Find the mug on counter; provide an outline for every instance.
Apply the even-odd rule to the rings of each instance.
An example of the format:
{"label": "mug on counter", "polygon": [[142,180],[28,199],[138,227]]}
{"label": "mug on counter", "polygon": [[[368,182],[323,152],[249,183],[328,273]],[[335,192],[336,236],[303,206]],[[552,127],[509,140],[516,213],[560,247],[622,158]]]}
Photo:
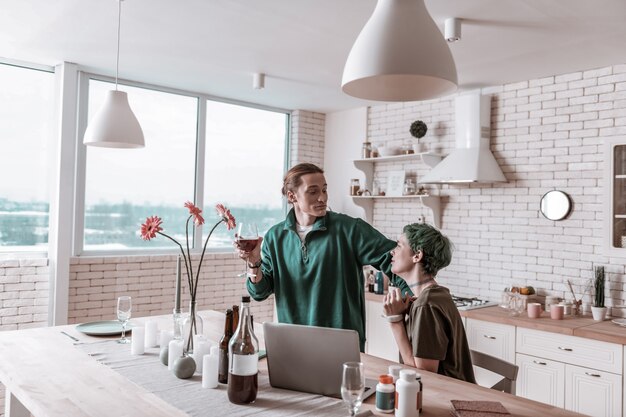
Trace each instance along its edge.
{"label": "mug on counter", "polygon": [[529,318],[531,318],[535,319],[540,317],[542,312],[542,307],[541,303],[532,302],[528,302],[530,303],[527,303],[527,313]]}
{"label": "mug on counter", "polygon": [[557,320],[562,320],[564,316],[565,305],[556,304],[552,304],[550,308],[550,315],[552,319]]}

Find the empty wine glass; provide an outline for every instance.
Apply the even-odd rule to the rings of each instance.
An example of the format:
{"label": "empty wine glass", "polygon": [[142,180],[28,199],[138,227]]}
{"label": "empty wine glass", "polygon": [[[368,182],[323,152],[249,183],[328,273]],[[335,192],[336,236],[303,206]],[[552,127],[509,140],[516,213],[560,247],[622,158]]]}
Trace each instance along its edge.
{"label": "empty wine glass", "polygon": [[355,416],[362,403],[362,398],[365,387],[365,379],[363,369],[363,364],[360,362],[347,362],[343,364],[343,375],[341,389],[341,395],[349,410],[350,416]]}
{"label": "empty wine glass", "polygon": [[117,319],[121,322],[122,326],[122,330],[121,337],[117,342],[123,344],[130,343],[130,339],[127,339],[125,335],[126,330],[126,326],[128,322],[131,317],[132,305],[132,301],[130,296],[120,296],[117,300]]}
{"label": "empty wine glass", "polygon": [[[239,249],[245,252],[249,252],[253,250],[257,246],[259,237],[257,227],[255,223],[240,222],[239,225],[237,234],[235,235],[237,244]],[[250,277],[254,278],[254,275],[247,272],[247,261],[244,261],[246,265],[245,265],[243,273],[238,275],[240,277]]]}

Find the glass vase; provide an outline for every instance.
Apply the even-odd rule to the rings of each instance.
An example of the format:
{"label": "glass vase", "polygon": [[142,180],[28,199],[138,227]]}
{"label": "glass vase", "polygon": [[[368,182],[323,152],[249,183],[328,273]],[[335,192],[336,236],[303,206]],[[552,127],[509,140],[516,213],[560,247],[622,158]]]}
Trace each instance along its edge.
{"label": "glass vase", "polygon": [[183,323],[184,350],[187,355],[193,353],[193,349],[194,335],[203,335],[203,321],[201,317],[197,314],[197,303],[194,299],[190,303],[189,313],[185,319]]}

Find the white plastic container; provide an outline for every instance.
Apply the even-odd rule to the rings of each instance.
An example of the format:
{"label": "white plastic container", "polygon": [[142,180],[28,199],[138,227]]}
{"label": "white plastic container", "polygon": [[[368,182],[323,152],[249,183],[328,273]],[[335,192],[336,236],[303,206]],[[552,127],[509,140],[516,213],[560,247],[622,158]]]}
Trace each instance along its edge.
{"label": "white plastic container", "polygon": [[418,397],[420,386],[416,379],[416,372],[408,369],[404,369],[400,371],[400,377],[396,383],[396,390],[395,417],[419,417],[418,402]]}
{"label": "white plastic container", "polygon": [[398,365],[390,365],[388,368],[388,374],[392,376],[393,378],[393,383],[395,384],[397,381],[399,377],[399,373],[401,369],[402,371],[402,366]]}

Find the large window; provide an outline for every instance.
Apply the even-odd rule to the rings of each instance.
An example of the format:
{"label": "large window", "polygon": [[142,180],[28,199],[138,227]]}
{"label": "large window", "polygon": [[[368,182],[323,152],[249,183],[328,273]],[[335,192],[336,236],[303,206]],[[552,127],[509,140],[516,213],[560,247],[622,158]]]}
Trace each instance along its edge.
{"label": "large window", "polygon": [[54,74],[51,70],[45,71],[15,66],[0,64],[0,252],[31,251],[46,251],[48,240],[49,182],[53,150],[52,142],[54,105]]}
{"label": "large window", "polygon": [[[84,251],[114,251],[134,249],[150,250],[178,248],[172,242],[161,236],[149,242],[141,240],[138,233],[140,225],[149,216],[156,215],[163,219],[163,231],[184,244],[185,238],[185,221],[189,213],[182,205],[187,201],[194,201],[194,196],[204,194],[204,199],[196,204],[203,207],[206,226],[202,229],[205,236],[217,219],[214,209],[216,203],[224,203],[237,218],[245,217],[258,223],[260,233],[283,217],[280,188],[285,165],[285,150],[288,114],[207,100],[200,95],[194,96],[130,86],[120,86],[121,90],[128,92],[129,102],[144,132],[146,147],[141,149],[87,148],[86,163],[83,247]],[[90,119],[102,104],[107,91],[113,88],[113,84],[90,78],[89,87],[88,115]],[[233,232],[221,227],[214,232],[208,247],[232,250]],[[205,104],[207,111],[201,113],[197,110]],[[206,126],[206,131],[198,132],[198,126]],[[197,172],[205,172],[202,178],[197,177]]]}
{"label": "large window", "polygon": [[[284,219],[281,193],[282,181],[284,170],[287,117],[284,113],[280,113],[241,106],[215,102],[207,102],[206,138],[207,146],[205,169],[204,201],[207,211],[217,203],[224,203],[237,219],[256,224],[262,236],[270,226]],[[212,237],[209,246],[232,246],[233,232],[228,233],[225,228],[218,228]]]}

